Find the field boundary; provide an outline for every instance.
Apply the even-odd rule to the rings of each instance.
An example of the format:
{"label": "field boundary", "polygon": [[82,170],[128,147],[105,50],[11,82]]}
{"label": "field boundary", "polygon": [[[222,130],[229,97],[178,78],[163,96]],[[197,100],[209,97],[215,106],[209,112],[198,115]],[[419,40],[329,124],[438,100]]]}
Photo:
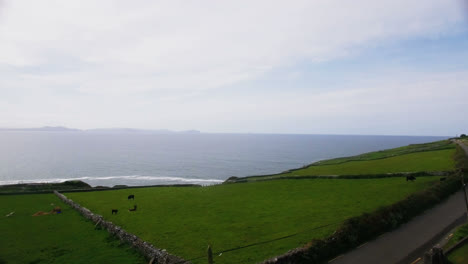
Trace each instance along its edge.
{"label": "field boundary", "polygon": [[367,174],[345,175],[305,175],[301,176],[297,175],[287,176],[275,176],[280,174],[263,175],[259,176],[237,177],[231,177],[223,183],[239,183],[259,181],[279,180],[296,179],[365,179],[384,178],[397,177],[416,176],[420,177],[431,176],[448,176],[454,173],[456,171],[422,171],[420,172],[402,172],[396,173],[374,174]]}
{"label": "field boundary", "polygon": [[128,243],[138,250],[142,254],[153,263],[164,264],[189,264],[190,262],[183,259],[177,256],[169,254],[167,251],[159,249],[155,247],[151,244],[143,240],[137,236],[133,234],[129,233],[120,227],[115,225],[111,222],[107,221],[100,215],[94,214],[88,209],[83,207],[77,203],[57,191],[54,191],[54,194],[61,200],[65,203],[70,206],[77,211],[83,216],[96,224],[107,230],[110,234],[114,235],[124,242]]}
{"label": "field boundary", "polygon": [[86,192],[103,191],[109,191],[127,189],[147,188],[158,187],[203,187],[202,185],[194,184],[173,184],[171,185],[147,185],[137,186],[115,187],[102,188],[80,189],[76,189],[54,190],[47,190],[37,191],[15,192],[0,192],[0,196],[3,195],[19,195],[40,194],[46,194],[53,193],[57,191],[61,193]]}
{"label": "field boundary", "polygon": [[468,236],[464,238],[459,241],[455,244],[450,247],[446,250],[445,249],[444,254],[448,255],[449,254],[453,251],[457,249],[467,243],[468,243]]}
{"label": "field boundary", "polygon": [[[289,169],[281,172],[269,174],[258,175],[254,175],[239,177],[234,176],[227,179],[224,183],[229,182],[236,182],[236,180],[240,180],[239,182],[245,182],[241,179],[263,178],[266,177],[270,177],[279,175],[291,173],[312,167],[319,166],[338,165],[350,162],[371,161],[375,160],[379,160],[412,154],[416,153],[427,152],[439,151],[443,150],[454,149],[453,141],[452,143],[444,144],[432,148],[428,148],[415,150],[405,153],[398,154],[394,154],[387,156],[369,159],[360,159],[361,156],[380,151],[369,152],[353,156],[348,156],[329,159],[319,160],[301,167]],[[336,160],[345,159],[350,158],[347,160],[330,164],[324,164],[322,163]],[[329,177],[335,177],[338,175],[323,175]],[[346,177],[355,176],[360,176],[358,175],[346,175]],[[412,144],[408,146],[417,145],[425,145],[423,144]],[[308,176],[319,176],[317,175],[305,175]],[[444,140],[440,142],[451,142]],[[438,173],[435,170],[434,173]],[[414,173],[420,173],[419,171]],[[432,176],[438,176],[437,174]],[[398,173],[392,173],[395,174],[400,174]],[[274,178],[279,178],[278,176]]]}
{"label": "field boundary", "polygon": [[358,246],[377,237],[381,234],[394,230],[399,226],[445,199],[449,196],[457,191],[461,186],[460,179],[456,176],[449,176],[446,181],[439,182],[425,190],[411,195],[405,199],[388,206],[382,207],[376,211],[348,219],[336,230],[334,234],[327,238],[309,242],[306,246],[290,250],[284,254],[266,260],[261,264],[279,264],[302,263],[320,263],[325,262]]}

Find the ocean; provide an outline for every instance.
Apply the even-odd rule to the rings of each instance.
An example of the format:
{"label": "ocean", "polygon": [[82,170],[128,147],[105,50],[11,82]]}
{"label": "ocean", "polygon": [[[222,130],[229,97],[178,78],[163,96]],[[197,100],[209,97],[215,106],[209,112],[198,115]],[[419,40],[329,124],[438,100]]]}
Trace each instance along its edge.
{"label": "ocean", "polygon": [[208,185],[220,183],[232,176],[238,177],[277,173],[290,169],[301,167],[319,160],[347,156],[412,144],[429,142],[449,138],[445,137],[411,136],[366,136],[344,135],[292,135],[270,134],[177,134],[105,133],[77,132],[43,132],[5,131],[0,133],[0,185],[18,183],[41,182],[58,182],[75,179],[84,181],[93,186],[180,184],[195,184]]}

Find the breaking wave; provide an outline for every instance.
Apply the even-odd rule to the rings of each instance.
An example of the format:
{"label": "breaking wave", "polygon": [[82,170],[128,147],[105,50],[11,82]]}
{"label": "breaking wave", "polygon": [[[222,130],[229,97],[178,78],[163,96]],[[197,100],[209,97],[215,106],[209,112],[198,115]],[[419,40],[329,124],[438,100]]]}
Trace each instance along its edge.
{"label": "breaking wave", "polygon": [[[189,178],[175,177],[153,176],[131,175],[126,176],[111,176],[93,177],[89,176],[85,177],[67,178],[56,178],[38,179],[18,180],[14,180],[0,181],[0,185],[14,184],[27,183],[56,183],[74,180],[78,180],[86,182],[92,185],[96,182],[102,182],[103,184],[107,182],[114,182],[114,184],[124,184],[122,180],[125,180],[125,182],[136,182],[141,183],[136,185],[144,185],[145,182],[155,184],[193,184],[210,185],[220,183],[224,180],[214,179],[203,179]],[[129,185],[133,185],[135,184],[126,184]]]}

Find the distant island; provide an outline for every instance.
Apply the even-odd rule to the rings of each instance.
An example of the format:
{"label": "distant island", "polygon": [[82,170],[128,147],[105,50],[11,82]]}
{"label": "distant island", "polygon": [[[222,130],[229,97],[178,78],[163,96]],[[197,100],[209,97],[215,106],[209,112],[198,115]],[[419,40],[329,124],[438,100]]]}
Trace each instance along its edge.
{"label": "distant island", "polygon": [[0,128],[0,132],[7,131],[16,131],[39,132],[74,132],[97,133],[128,133],[151,134],[200,134],[201,132],[197,130],[174,131],[166,129],[160,129],[156,130],[146,129],[122,128],[110,128],[88,129],[84,130],[80,129],[69,128],[61,126],[43,126],[45,127],[33,128]]}
{"label": "distant island", "polygon": [[197,134],[201,133],[201,132],[197,130],[175,131],[170,130],[166,129],[151,130],[145,129],[123,128],[101,128],[99,129],[95,129],[83,130],[84,132],[91,133],[120,133],[151,134]]}
{"label": "distant island", "polygon": [[45,127],[35,128],[0,128],[0,131],[55,131],[59,132],[63,131],[70,132],[76,132],[83,131],[79,129],[65,128],[67,127],[57,126],[43,126]]}

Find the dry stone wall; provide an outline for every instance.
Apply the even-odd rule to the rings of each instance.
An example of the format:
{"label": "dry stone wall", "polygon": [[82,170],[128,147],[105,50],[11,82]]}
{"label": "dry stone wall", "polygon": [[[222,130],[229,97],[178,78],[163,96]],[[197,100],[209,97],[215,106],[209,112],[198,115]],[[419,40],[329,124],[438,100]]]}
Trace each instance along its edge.
{"label": "dry stone wall", "polygon": [[82,215],[86,218],[92,221],[120,239],[121,241],[126,242],[130,244],[144,255],[148,259],[152,261],[150,262],[161,264],[187,264],[192,263],[181,258],[170,254],[163,250],[156,248],[151,244],[142,240],[137,236],[133,234],[129,233],[120,227],[116,225],[111,222],[107,221],[100,215],[92,213],[90,210],[81,206],[57,191],[54,191],[54,194],[59,197],[62,201],[70,206],[76,210]]}

